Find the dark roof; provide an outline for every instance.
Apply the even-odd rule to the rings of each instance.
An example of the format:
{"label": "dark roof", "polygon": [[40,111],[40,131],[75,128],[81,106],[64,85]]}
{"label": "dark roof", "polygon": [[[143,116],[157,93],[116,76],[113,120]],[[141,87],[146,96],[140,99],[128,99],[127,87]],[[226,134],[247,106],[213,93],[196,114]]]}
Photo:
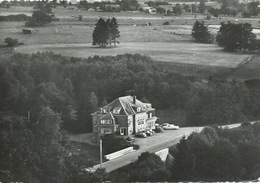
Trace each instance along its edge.
{"label": "dark roof", "polygon": [[[119,112],[116,114],[121,115],[132,115],[134,114],[148,111],[153,110],[150,103],[144,103],[136,99],[134,104],[134,97],[130,96],[123,96],[125,97],[120,97],[116,99],[107,105],[103,107],[100,111],[95,112],[94,114],[100,114],[101,112],[104,113],[113,112],[111,113],[115,114],[114,111],[115,111]],[[139,108],[139,110],[136,109]]]}

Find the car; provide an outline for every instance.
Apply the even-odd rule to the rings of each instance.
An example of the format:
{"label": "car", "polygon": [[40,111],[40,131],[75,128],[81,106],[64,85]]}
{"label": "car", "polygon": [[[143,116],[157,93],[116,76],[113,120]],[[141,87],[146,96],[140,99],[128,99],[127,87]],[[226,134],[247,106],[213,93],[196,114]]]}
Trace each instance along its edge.
{"label": "car", "polygon": [[175,130],[179,129],[179,126],[175,126],[174,124],[169,124],[165,126],[163,126],[164,131],[165,130]]}
{"label": "car", "polygon": [[150,133],[153,135],[156,133],[151,129],[149,129]]}
{"label": "car", "polygon": [[164,131],[162,127],[158,126],[154,129],[152,130],[156,133],[162,133]]}
{"label": "car", "polygon": [[161,127],[168,126],[170,124],[168,123],[164,123],[160,125]]}
{"label": "car", "polygon": [[146,131],[144,132],[147,136],[151,136],[154,135],[153,131],[149,129],[146,129],[148,130],[144,130]]}
{"label": "car", "polygon": [[138,137],[146,138],[148,136],[143,132],[137,132],[135,136]]}

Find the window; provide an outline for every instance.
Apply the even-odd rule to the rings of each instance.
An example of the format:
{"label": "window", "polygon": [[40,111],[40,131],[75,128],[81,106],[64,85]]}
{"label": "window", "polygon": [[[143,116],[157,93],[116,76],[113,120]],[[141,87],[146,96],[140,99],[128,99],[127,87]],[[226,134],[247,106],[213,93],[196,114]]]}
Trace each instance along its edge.
{"label": "window", "polygon": [[101,124],[112,124],[112,121],[110,120],[101,120]]}
{"label": "window", "polygon": [[94,126],[94,132],[97,132],[97,126]]}
{"label": "window", "polygon": [[152,113],[150,113],[149,116],[150,119],[152,117]]}
{"label": "window", "polygon": [[139,122],[138,120],[138,125],[141,125],[145,123],[143,122],[145,121],[141,120]]}
{"label": "window", "polygon": [[101,133],[106,134],[111,134],[112,132],[112,130],[108,128],[101,128]]}
{"label": "window", "polygon": [[141,108],[142,107],[137,107],[137,112],[140,112]]}

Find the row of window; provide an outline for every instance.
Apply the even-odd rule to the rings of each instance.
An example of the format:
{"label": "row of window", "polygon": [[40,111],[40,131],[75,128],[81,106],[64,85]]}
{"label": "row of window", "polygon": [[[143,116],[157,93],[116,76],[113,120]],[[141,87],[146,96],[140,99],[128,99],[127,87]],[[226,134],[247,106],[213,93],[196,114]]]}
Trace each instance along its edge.
{"label": "row of window", "polygon": [[108,128],[101,128],[101,133],[104,134],[111,134],[112,132],[112,130]]}
{"label": "row of window", "polygon": [[112,124],[112,120],[101,120],[101,124]]}

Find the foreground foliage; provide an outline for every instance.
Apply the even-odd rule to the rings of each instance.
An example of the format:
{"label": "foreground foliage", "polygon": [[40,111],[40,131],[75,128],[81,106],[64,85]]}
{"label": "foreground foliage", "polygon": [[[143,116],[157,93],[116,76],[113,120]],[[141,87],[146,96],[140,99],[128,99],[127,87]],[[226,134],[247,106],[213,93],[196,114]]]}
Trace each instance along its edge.
{"label": "foreground foliage", "polygon": [[178,181],[229,181],[252,180],[257,179],[260,175],[259,167],[260,161],[260,122],[253,125],[249,124],[236,129],[232,129],[232,130],[208,127],[204,128],[201,133],[194,133],[186,139],[184,137],[177,146],[177,150],[173,154],[174,158],[174,162],[171,170],[172,174],[171,180]]}
{"label": "foreground foliage", "polygon": [[111,180],[115,182],[133,182],[137,181],[148,182],[165,182],[177,182],[190,181],[194,182],[201,181],[211,182],[220,181],[235,181],[256,180],[260,175],[260,140],[260,123],[256,123],[252,125],[249,123],[243,123],[240,128],[230,129],[224,129],[216,127],[206,127],[199,133],[193,133],[188,137],[183,137],[177,145],[170,148],[170,156],[169,154],[165,164],[157,155],[146,152],[140,155],[137,161],[129,165],[108,174],[108,180]]}
{"label": "foreground foliage", "polygon": [[160,157],[152,153],[146,152],[144,152],[139,156],[137,161],[129,165],[117,170],[113,172],[108,175],[108,180],[112,180],[114,182],[134,182],[138,181],[139,182],[148,182],[146,181],[156,182],[166,180],[168,179],[169,173],[166,169],[166,167],[164,163],[160,158]]}

